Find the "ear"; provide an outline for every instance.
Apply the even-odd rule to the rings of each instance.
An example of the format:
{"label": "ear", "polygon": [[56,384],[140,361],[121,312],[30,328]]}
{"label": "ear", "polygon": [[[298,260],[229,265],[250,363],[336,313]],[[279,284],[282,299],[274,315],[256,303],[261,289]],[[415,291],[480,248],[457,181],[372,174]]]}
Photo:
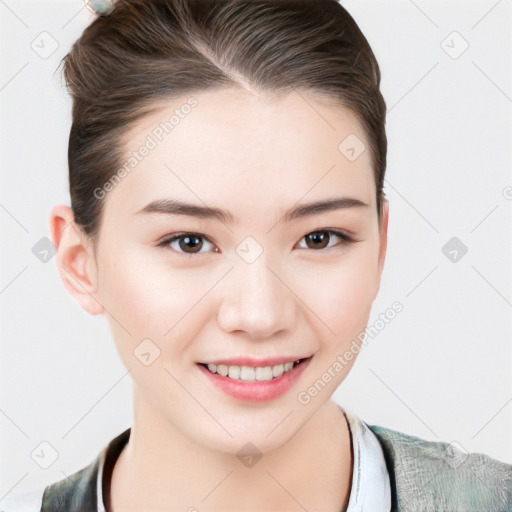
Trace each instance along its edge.
{"label": "ear", "polygon": [[75,223],[73,212],[67,205],[57,205],[52,208],[49,221],[50,232],[53,242],[57,249],[56,258],[59,275],[66,289],[70,294],[81,306],[84,310],[92,315],[104,314],[104,308],[100,301],[97,291],[97,268],[93,245],[89,239]]}
{"label": "ear", "polygon": [[380,288],[380,283],[387,251],[388,226],[389,214],[389,203],[388,199],[384,198],[382,202],[382,217],[379,232],[379,244],[378,267],[378,283],[374,298],[375,299],[377,295]]}

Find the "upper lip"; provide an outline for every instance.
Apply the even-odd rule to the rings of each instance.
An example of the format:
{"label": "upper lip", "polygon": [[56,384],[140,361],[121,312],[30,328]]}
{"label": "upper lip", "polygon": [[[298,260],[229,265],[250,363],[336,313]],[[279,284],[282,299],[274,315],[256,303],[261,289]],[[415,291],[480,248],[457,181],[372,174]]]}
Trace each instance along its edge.
{"label": "upper lip", "polygon": [[269,358],[259,358],[248,356],[243,356],[239,357],[218,359],[213,361],[206,362],[203,364],[210,364],[232,366],[232,365],[254,367],[260,367],[273,366],[286,363],[287,362],[293,362],[311,357],[312,356],[280,356]]}

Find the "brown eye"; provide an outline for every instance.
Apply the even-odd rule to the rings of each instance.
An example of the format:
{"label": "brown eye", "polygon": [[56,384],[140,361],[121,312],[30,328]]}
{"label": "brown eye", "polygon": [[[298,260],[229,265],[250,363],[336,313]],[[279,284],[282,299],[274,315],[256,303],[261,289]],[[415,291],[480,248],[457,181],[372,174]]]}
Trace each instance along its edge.
{"label": "brown eye", "polygon": [[[333,247],[336,245],[345,245],[349,243],[356,242],[352,238],[345,234],[337,231],[331,230],[320,230],[308,234],[303,237],[304,240],[306,240],[306,248],[320,250]],[[340,243],[332,245],[328,248],[329,244],[333,238],[336,239],[336,238],[341,239]]]}
{"label": "brown eye", "polygon": [[[170,249],[174,252],[184,256],[190,256],[204,254],[210,252],[219,252],[219,249],[203,235],[199,233],[187,233],[182,232],[166,236],[157,246],[166,249]],[[345,246],[359,241],[341,232],[325,229],[312,232],[304,236],[301,240],[306,240],[306,245],[305,249],[313,249],[319,251],[333,248],[337,246]],[[341,242],[334,244],[330,244],[331,240],[341,239]],[[208,243],[214,249],[208,252]],[[206,250],[200,251],[206,246]]]}
{"label": "brown eye", "polygon": [[192,255],[205,253],[209,251],[201,251],[205,244],[212,244],[203,235],[194,233],[179,233],[166,238],[158,244],[159,247],[170,248],[176,252],[185,255]]}
{"label": "brown eye", "polygon": [[317,248],[322,249],[327,246],[330,239],[330,235],[326,232],[317,232],[307,235],[306,236],[306,240],[312,244],[312,248]]}
{"label": "brown eye", "polygon": [[187,237],[182,237],[178,239],[178,244],[180,248],[186,252],[190,248],[193,254],[199,252],[202,246],[202,242],[200,238],[195,236],[189,237],[191,236],[185,236]]}

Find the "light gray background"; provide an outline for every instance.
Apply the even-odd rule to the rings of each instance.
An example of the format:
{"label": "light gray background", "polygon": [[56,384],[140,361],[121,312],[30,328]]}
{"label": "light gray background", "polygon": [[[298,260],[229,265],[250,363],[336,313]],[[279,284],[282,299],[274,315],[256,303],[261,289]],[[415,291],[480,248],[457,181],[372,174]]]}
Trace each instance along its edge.
{"label": "light gray background", "polygon": [[[389,247],[380,293],[374,305],[370,325],[398,299],[405,308],[367,344],[351,373],[335,394],[335,400],[370,424],[379,424],[430,440],[455,441],[466,451],[482,452],[512,464],[512,332],[511,219],[512,215],[511,136],[512,87],[511,72],[511,5],[510,1],[350,0],[342,2],[366,35],[382,68],[382,90],[388,105],[388,168],[385,190],[390,201]],[[0,76],[2,269],[0,287],[2,319],[1,346],[1,467],[0,496],[53,482],[89,464],[110,439],[132,424],[130,380],[118,357],[105,317],[90,317],[66,292],[58,277],[54,258],[44,264],[31,250],[48,232],[49,211],[54,204],[69,203],[67,184],[67,150],[71,102],[54,73],[61,58],[93,17],[80,0],[42,1],[0,0],[2,66]],[[454,236],[468,246],[468,253],[454,264],[441,249]],[[52,451],[45,440],[60,454],[46,470],[35,462],[50,464]],[[43,53],[51,51],[52,38],[59,44],[52,56]],[[461,56],[463,37],[470,46]]]}

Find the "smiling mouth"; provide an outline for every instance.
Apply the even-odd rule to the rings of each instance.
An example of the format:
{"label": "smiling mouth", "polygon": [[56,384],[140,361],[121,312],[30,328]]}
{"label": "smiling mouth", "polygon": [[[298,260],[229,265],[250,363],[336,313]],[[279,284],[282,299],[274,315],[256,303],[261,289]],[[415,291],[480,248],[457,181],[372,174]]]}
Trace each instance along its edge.
{"label": "smiling mouth", "polygon": [[239,381],[252,382],[260,382],[271,381],[279,378],[289,372],[296,367],[311,359],[313,356],[296,360],[271,366],[257,367],[233,365],[197,363],[204,367],[213,374],[218,374],[224,377]]}

